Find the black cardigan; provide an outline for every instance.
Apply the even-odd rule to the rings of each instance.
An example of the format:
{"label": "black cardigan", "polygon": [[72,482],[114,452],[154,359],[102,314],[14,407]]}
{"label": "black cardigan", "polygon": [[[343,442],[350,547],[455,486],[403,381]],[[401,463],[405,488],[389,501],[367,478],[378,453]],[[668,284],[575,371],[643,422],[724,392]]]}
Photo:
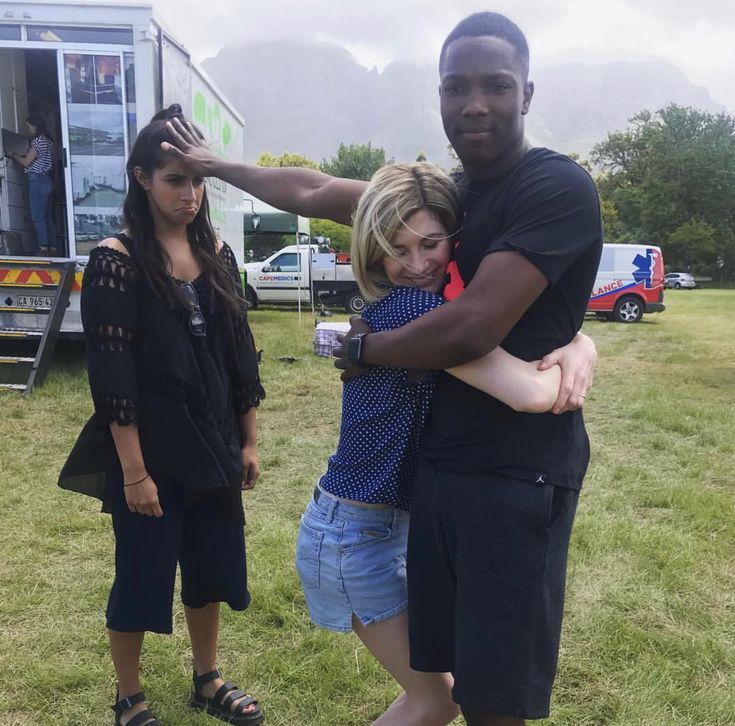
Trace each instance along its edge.
{"label": "black cardigan", "polygon": [[[259,404],[265,393],[259,381],[255,347],[247,321],[243,299],[242,315],[234,320],[217,299],[205,274],[193,281],[206,322],[206,336],[193,336],[189,327],[190,310],[167,304],[147,285],[133,257],[107,247],[96,247],[90,254],[82,284],[81,313],[87,344],[88,374],[95,412],[81,433],[60,474],[59,486],[102,499],[104,511],[108,511],[109,485],[121,485],[122,474],[109,427],[110,423],[138,425],[145,466],[153,478],[167,478],[196,496],[217,491],[230,493],[233,503],[239,502],[241,475],[241,443],[238,415]],[[230,272],[241,300],[242,287],[234,254],[226,243],[217,257]],[[118,236],[130,251],[129,241],[123,234]]]}

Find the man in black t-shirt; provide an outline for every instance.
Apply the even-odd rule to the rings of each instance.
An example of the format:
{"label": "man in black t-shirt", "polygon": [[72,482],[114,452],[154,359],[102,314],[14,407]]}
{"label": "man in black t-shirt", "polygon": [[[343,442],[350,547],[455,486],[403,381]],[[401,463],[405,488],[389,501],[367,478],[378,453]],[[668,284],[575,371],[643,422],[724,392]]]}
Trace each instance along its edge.
{"label": "man in black t-shirt", "polygon": [[[455,674],[453,695],[469,726],[513,726],[548,715],[551,688],[555,674],[563,607],[567,552],[578,496],[590,453],[580,407],[588,382],[565,352],[561,396],[555,409],[562,414],[518,414],[490,397],[441,373],[423,446],[423,459],[414,491],[408,559],[411,665],[415,670]],[[370,365],[442,370],[482,357],[500,344],[512,354],[531,361],[570,343],[581,325],[601,252],[602,238],[598,199],[591,177],[570,159],[545,149],[531,149],[524,137],[524,120],[533,96],[533,84],[528,81],[528,47],[522,32],[509,19],[494,13],[480,13],[464,19],[447,37],[440,56],[441,110],[445,131],[463,164],[464,178],[460,182],[464,218],[458,237],[447,298],[457,298],[399,329],[375,333],[355,322],[336,364],[350,376]],[[278,207],[298,214],[349,223],[356,199],[364,192],[365,182],[328,177],[313,170],[259,168],[218,159],[181,126],[177,149],[167,149],[201,174],[217,176]]]}
{"label": "man in black t-shirt", "polygon": [[[568,546],[578,495],[590,453],[580,409],[561,414],[518,414],[491,397],[441,373],[423,446],[424,458],[414,492],[408,560],[412,668],[424,671],[451,671],[455,677],[454,696],[470,726],[504,726],[547,716],[559,645]],[[506,17],[481,12],[462,21],[445,40],[440,59],[441,109],[445,131],[463,164],[464,176],[460,183],[464,220],[458,235],[450,296],[456,295],[458,274],[465,290],[452,302],[395,331],[366,334],[357,346],[360,364],[442,369],[485,355],[499,343],[513,355],[532,361],[571,341],[581,326],[603,246],[598,196],[590,176],[569,158],[545,149],[531,149],[525,140],[523,118],[529,109],[534,87],[528,80],[528,48],[522,32]],[[356,363],[346,357],[337,364],[349,370]]]}

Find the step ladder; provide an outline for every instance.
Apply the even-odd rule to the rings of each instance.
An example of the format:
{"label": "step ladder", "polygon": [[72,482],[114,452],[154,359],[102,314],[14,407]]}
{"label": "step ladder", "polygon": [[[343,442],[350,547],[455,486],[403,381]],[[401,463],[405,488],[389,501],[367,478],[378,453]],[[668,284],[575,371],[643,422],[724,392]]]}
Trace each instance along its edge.
{"label": "step ladder", "polygon": [[[36,384],[41,386],[49,369],[75,277],[75,261],[69,260],[5,257],[0,259],[0,389],[16,390],[27,396]],[[18,341],[30,341],[37,344],[35,356],[8,355],[9,349]],[[32,299],[28,304],[18,305],[18,296]],[[49,306],[43,305],[48,297],[53,298]]]}

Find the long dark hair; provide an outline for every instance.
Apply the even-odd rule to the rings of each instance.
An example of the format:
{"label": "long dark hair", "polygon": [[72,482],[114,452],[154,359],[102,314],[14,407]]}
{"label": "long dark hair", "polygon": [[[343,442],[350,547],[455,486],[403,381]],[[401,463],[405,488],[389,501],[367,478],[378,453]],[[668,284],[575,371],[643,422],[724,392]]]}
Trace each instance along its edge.
{"label": "long dark hair", "polygon": [[43,117],[38,114],[32,114],[27,117],[26,122],[35,128],[35,136],[45,136],[46,138],[50,138],[46,123]]}
{"label": "long dark hair", "polygon": [[[134,144],[126,165],[128,190],[123,207],[124,221],[132,242],[133,254],[148,285],[161,298],[172,306],[179,304],[186,307],[187,303],[169,272],[170,258],[156,237],[154,221],[149,205],[147,194],[136,178],[134,169],[139,166],[149,177],[154,170],[163,168],[170,160],[160,146],[162,142],[175,143],[167,127],[167,121],[177,118],[186,124],[180,105],[174,104],[155,114],[148,125],[141,129]],[[218,299],[224,304],[225,310],[235,317],[241,315],[242,305],[231,276],[217,251],[217,239],[209,217],[209,207],[205,188],[200,207],[197,214],[187,228],[187,235],[192,251],[210,282]]]}

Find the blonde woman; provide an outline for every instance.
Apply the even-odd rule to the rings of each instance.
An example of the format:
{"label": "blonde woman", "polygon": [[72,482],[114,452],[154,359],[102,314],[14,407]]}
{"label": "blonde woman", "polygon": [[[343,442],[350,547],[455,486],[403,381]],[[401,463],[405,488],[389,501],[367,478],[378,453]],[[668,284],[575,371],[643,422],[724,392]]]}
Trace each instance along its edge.
{"label": "blonde woman", "polygon": [[[376,724],[443,726],[459,715],[451,696],[452,680],[450,674],[414,672],[409,665],[408,626],[405,559],[412,483],[416,468],[419,439],[433,391],[434,373],[417,376],[405,370],[375,366],[365,376],[345,381],[339,443],[305,510],[297,541],[296,563],[313,623],[337,632],[353,631],[405,690]],[[450,239],[457,226],[457,198],[454,183],[440,168],[427,162],[386,166],[377,172],[361,198],[353,220],[352,262],[358,284],[370,304],[362,316],[375,332],[400,327],[441,304],[450,252]],[[539,412],[551,409],[557,397],[561,375],[557,366],[542,372],[535,363],[524,362],[497,348],[484,359],[450,370],[452,374],[493,395],[516,410]]]}

